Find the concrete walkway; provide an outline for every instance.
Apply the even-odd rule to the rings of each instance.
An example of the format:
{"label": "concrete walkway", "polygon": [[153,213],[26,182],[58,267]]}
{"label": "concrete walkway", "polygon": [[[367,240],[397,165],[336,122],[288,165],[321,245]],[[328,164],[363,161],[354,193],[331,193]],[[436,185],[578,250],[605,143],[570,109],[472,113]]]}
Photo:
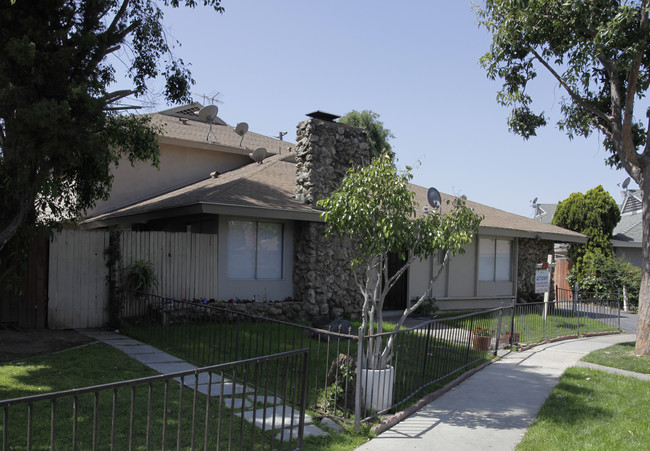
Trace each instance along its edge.
{"label": "concrete walkway", "polygon": [[[156,348],[115,332],[100,330],[89,330],[85,329],[78,332],[118,349],[147,366],[162,374],[167,374],[197,369],[197,367],[188,363],[181,359],[164,352]],[[235,415],[239,416],[242,412],[246,420],[252,422],[254,417],[256,426],[262,428],[262,419],[266,418],[266,430],[271,429],[275,425],[288,424],[286,425],[297,424],[299,420],[299,411],[294,412],[290,406],[284,406],[281,397],[266,397],[267,405],[274,404],[267,408],[266,414],[259,409],[253,415],[254,396],[252,392],[244,394],[242,385],[225,380],[224,385],[224,403],[226,407],[233,406],[236,410]],[[327,435],[325,431],[312,424],[313,420],[310,415],[305,414],[304,437],[312,436]],[[202,373],[199,378],[198,391],[204,394],[208,394],[209,377],[207,373]],[[213,375],[212,380],[213,386],[210,392],[214,395],[219,393],[222,385],[219,375]],[[194,388],[195,381],[193,377],[186,377],[183,384],[190,389]],[[283,432],[285,441],[289,438],[288,428],[284,431],[278,430],[278,440]],[[297,435],[297,429],[293,430],[293,437]],[[284,423],[282,417],[284,413]]]}
{"label": "concrete walkway", "polygon": [[514,449],[562,374],[569,367],[576,365],[581,358],[592,351],[619,343],[633,341],[637,338],[630,334],[619,334],[568,340],[541,345],[523,352],[510,352],[494,363],[473,375],[456,387],[417,412],[357,449],[361,451],[426,450],[476,450],[492,449],[505,450]]}

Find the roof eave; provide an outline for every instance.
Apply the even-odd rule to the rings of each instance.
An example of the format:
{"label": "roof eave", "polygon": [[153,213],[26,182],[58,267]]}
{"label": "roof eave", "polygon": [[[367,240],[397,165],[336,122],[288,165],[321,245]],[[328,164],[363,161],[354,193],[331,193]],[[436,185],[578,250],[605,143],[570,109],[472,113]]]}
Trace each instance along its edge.
{"label": "roof eave", "polygon": [[323,222],[320,211],[314,210],[310,211],[302,210],[281,209],[268,207],[248,206],[227,204],[198,202],[198,203],[172,208],[168,208],[141,213],[116,215],[104,218],[100,217],[96,219],[91,218],[81,223],[79,228],[86,229],[92,229],[108,227],[123,224],[146,223],[147,221],[200,214],[251,217],[266,219],[278,219]]}
{"label": "roof eave", "polygon": [[571,235],[559,233],[532,231],[508,229],[485,226],[480,226],[479,230],[479,234],[496,236],[524,238],[547,240],[557,242],[572,243],[583,244],[587,242],[588,237],[584,235]]}
{"label": "roof eave", "polygon": [[[224,153],[228,153],[240,155],[247,155],[253,150],[245,148],[229,146],[221,144],[204,141],[204,142],[166,136],[159,136],[159,143],[184,147],[203,150],[219,151]],[[269,151],[269,154],[274,155],[276,152]]]}

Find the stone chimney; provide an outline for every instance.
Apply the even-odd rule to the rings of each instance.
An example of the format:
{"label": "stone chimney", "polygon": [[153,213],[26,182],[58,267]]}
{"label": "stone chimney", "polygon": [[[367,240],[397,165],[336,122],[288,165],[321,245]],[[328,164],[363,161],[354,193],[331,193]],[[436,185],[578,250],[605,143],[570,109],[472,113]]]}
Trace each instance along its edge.
{"label": "stone chimney", "polygon": [[307,115],[312,117],[298,124],[297,129],[296,162],[296,198],[307,204],[315,206],[316,202],[329,196],[340,184],[348,169],[353,166],[368,164],[370,160],[370,148],[365,130],[344,124],[333,122],[338,116],[318,111]]}
{"label": "stone chimney", "polygon": [[[349,319],[359,318],[362,304],[361,296],[350,269],[350,263],[353,256],[351,242],[347,237],[326,236],[324,223],[307,221],[296,221],[294,225],[294,295],[297,300],[301,300],[303,311],[308,319],[326,315],[331,319],[338,317]],[[365,130],[355,127],[334,122],[335,116],[320,112],[308,114],[311,118],[297,126],[296,167],[296,197],[305,203],[314,206],[316,202],[329,196],[340,184],[348,169],[353,166],[370,163],[370,148]]]}

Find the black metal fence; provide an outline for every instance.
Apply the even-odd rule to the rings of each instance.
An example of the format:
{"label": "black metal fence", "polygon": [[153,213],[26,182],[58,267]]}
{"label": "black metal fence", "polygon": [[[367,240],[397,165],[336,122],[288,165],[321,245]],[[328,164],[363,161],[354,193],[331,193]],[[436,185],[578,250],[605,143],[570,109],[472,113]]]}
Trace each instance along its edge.
{"label": "black metal fence", "polygon": [[139,449],[302,449],[305,414],[309,350],[301,349],[273,355],[186,371],[84,388],[0,401],[2,416],[2,449],[128,450]]}
{"label": "black metal fence", "polygon": [[[428,320],[404,329],[366,336],[357,328],[325,330],[260,317],[205,303],[180,301],[154,296],[142,296],[131,301],[124,310],[122,331],[136,339],[149,343],[187,360],[203,365],[227,361],[250,358],[301,348],[310,348],[310,375],[308,385],[308,401],[310,408],[336,417],[360,420],[372,418],[378,414],[409,402],[416,395],[435,390],[442,381],[484,361],[505,339],[500,336],[503,325],[512,323],[512,308],[496,309],[450,318]],[[371,346],[385,347],[390,341],[392,346],[391,373],[372,384],[373,376],[361,358]]]}
{"label": "black metal fence", "polygon": [[620,329],[620,306],[618,295],[613,294],[605,299],[597,299],[589,293],[556,288],[555,300],[548,302],[517,304],[515,313],[514,332],[517,341],[523,343],[532,343],[564,336],[592,334]]}
{"label": "black metal fence", "polygon": [[[602,302],[590,303],[583,299],[577,303],[563,299],[551,303],[519,304],[453,317],[408,322],[410,327],[365,337],[361,328],[351,327],[325,330],[261,317],[206,303],[181,301],[150,295],[139,295],[125,305],[122,332],[200,365],[210,365],[220,362],[251,358],[303,348],[310,349],[310,371],[307,383],[307,401],[310,409],[343,419],[353,420],[358,424],[389,410],[402,406],[441,386],[448,380],[474,366],[481,364],[501,347],[517,343],[531,343],[562,336],[616,330],[617,309],[612,310]],[[385,349],[388,344],[392,347],[387,370],[375,373],[366,363],[369,348]],[[269,383],[275,383],[272,375],[268,375]]]}

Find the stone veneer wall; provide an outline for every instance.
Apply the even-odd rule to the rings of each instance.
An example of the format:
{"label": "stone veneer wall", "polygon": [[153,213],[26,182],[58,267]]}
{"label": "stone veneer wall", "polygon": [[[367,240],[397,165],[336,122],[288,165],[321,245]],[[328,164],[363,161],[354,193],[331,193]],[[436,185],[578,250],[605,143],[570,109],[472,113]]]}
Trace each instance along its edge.
{"label": "stone veneer wall", "polygon": [[518,287],[518,302],[539,302],[543,301],[543,294],[535,294],[535,276],[536,264],[546,262],[549,254],[553,255],[554,251],[554,241],[519,238],[518,244],[518,275],[517,279]]}
{"label": "stone veneer wall", "polygon": [[[296,222],[294,230],[294,297],[302,302],[305,315],[312,318],[319,316],[340,317],[354,319],[360,316],[361,308],[361,297],[350,268],[352,242],[342,237],[326,237],[325,224],[312,222]],[[296,197],[307,204],[314,206],[317,201],[326,198],[337,188],[349,168],[353,165],[367,164],[370,160],[369,149],[366,132],[359,128],[337,123],[315,119],[310,119],[298,124],[296,154]]]}

